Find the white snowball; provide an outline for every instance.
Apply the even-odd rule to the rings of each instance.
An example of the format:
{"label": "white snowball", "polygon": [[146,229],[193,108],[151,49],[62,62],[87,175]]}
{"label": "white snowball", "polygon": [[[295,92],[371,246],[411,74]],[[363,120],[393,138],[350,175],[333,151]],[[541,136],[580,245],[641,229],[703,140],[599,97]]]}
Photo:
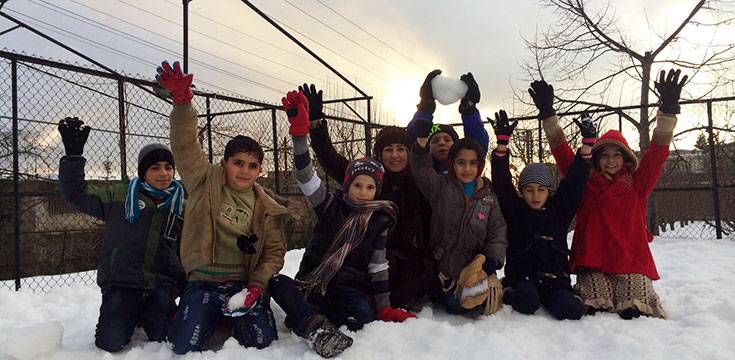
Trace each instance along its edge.
{"label": "white snowball", "polygon": [[468,85],[458,78],[454,78],[446,77],[442,75],[438,75],[432,79],[431,83],[433,95],[437,101],[444,105],[449,105],[463,98],[468,89]]}
{"label": "white snowball", "polygon": [[7,354],[14,358],[19,360],[28,359],[34,359],[44,354],[49,353],[61,347],[62,338],[64,327],[57,321],[50,321],[52,322],[41,323],[33,326],[14,329],[8,337],[6,345]]}
{"label": "white snowball", "polygon": [[246,287],[245,289],[243,289],[239,292],[233,295],[228,301],[228,307],[230,310],[234,310],[239,309],[245,307],[244,302],[249,292],[248,291]]}

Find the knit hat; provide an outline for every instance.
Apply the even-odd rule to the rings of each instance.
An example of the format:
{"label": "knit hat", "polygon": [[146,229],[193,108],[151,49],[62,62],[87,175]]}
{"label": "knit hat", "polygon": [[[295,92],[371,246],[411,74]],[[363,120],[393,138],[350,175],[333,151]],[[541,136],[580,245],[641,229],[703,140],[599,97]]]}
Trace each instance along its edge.
{"label": "knit hat", "polygon": [[597,159],[599,151],[601,151],[604,146],[611,144],[619,147],[623,155],[625,164],[631,164],[632,166],[631,170],[636,170],[639,164],[638,159],[634,152],[630,148],[626,140],[620,131],[616,130],[609,130],[597,140],[591,151],[593,159],[593,167],[597,168]]}
{"label": "knit hat", "polygon": [[458,135],[452,126],[443,124],[434,124],[426,140],[430,142],[432,136],[436,134],[441,132],[445,132],[448,133],[455,143],[459,139]]}
{"label": "knit hat", "polygon": [[376,161],[375,160],[363,157],[352,161],[346,168],[343,186],[344,191],[348,191],[351,182],[359,175],[367,175],[373,178],[376,184],[376,192],[375,196],[377,197],[380,193],[383,181],[384,169],[383,165]]}
{"label": "knit hat", "polygon": [[159,143],[153,143],[145,146],[140,150],[138,158],[138,177],[143,179],[148,168],[159,161],[165,161],[171,164],[175,169],[175,165],[173,155],[167,146]]}
{"label": "knit hat", "polygon": [[521,189],[526,185],[530,183],[535,183],[548,188],[550,192],[553,191],[552,178],[551,172],[545,164],[541,163],[533,163],[526,166],[522,171],[519,177],[518,188]]}
{"label": "knit hat", "polygon": [[375,138],[375,143],[373,149],[373,153],[376,158],[380,160],[383,148],[392,144],[397,143],[402,144],[409,148],[413,142],[413,140],[407,131],[403,128],[395,126],[387,126],[379,131]]}

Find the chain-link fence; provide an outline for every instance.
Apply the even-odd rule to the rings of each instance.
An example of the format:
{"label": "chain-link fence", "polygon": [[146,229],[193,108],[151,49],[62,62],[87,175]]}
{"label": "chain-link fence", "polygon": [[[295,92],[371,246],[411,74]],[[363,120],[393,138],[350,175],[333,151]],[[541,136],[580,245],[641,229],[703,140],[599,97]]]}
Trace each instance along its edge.
{"label": "chain-link fence", "polygon": [[[0,245],[0,288],[27,288],[44,291],[57,284],[74,283],[94,283],[95,273],[86,271],[97,267],[97,254],[103,240],[104,223],[75,211],[59,197],[57,178],[58,161],[65,153],[57,131],[58,120],[68,116],[77,116],[93,128],[84,150],[86,178],[90,184],[104,186],[136,177],[138,151],[147,144],[155,142],[169,145],[169,122],[170,102],[154,94],[151,81],[124,77],[87,68],[0,51],[0,233],[4,235]],[[199,140],[210,162],[220,162],[226,142],[237,134],[250,136],[262,145],[265,153],[262,175],[257,182],[281,195],[295,194],[300,196],[280,199],[292,208],[309,210],[299,189],[293,186],[291,144],[286,116],[278,105],[195,90],[193,104],[199,111]],[[369,106],[369,98],[329,100],[330,126],[337,147],[349,156],[365,153],[371,135],[366,131],[368,120],[359,115]],[[310,220],[307,215],[305,220],[287,224],[289,246],[304,244]],[[70,274],[50,281],[45,275]]]}

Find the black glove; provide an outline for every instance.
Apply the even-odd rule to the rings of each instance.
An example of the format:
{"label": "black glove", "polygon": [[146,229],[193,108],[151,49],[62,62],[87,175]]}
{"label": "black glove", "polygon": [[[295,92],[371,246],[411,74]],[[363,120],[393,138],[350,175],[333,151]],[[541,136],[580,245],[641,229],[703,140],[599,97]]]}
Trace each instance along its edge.
{"label": "black glove", "polygon": [[240,235],[237,239],[237,245],[241,252],[245,254],[255,254],[256,252],[254,245],[258,240],[257,235],[253,234],[246,235]]}
{"label": "black glove", "polygon": [[432,71],[427,75],[425,80],[420,89],[419,96],[420,94],[421,100],[417,106],[418,110],[431,114],[433,114],[436,108],[435,100],[431,84],[432,79],[442,73],[442,71],[438,69]]}
{"label": "black glove", "polygon": [[578,121],[575,117],[573,120],[578,127],[579,127],[582,138],[582,143],[590,146],[594,146],[597,136],[597,128],[591,117],[588,113],[584,112],[581,115],[581,121]]}
{"label": "black glove", "polygon": [[683,76],[680,83],[678,80],[681,70],[679,69],[675,70],[671,69],[667,76],[663,70],[660,73],[659,82],[654,81],[655,88],[659,93],[661,104],[658,109],[667,114],[680,114],[680,109],[679,100],[682,88],[688,79],[687,75]]}
{"label": "black glove", "polygon": [[305,83],[303,85],[298,87],[298,90],[303,92],[304,96],[307,98],[309,105],[309,121],[313,121],[318,120],[324,118],[322,98],[323,94],[322,90],[316,91],[314,83],[309,86]]}
{"label": "black glove", "polygon": [[87,140],[91,127],[85,125],[84,122],[75,117],[72,118],[68,117],[60,121],[59,120],[58,130],[62,138],[62,141],[64,145],[66,155],[82,155],[84,146]]}
{"label": "black glove", "polygon": [[459,112],[464,115],[468,115],[473,113],[477,111],[476,105],[480,100],[480,94],[479,87],[473,76],[471,72],[469,72],[466,74],[461,76],[460,80],[466,83],[468,87],[468,89],[465,95],[461,100],[459,106]]}
{"label": "black glove", "polygon": [[497,144],[508,145],[511,135],[518,123],[518,119],[512,124],[510,124],[508,119],[507,114],[504,110],[499,110],[501,111],[495,113],[495,120],[487,118],[492,124],[497,141]]}
{"label": "black glove", "polygon": [[431,122],[424,119],[417,119],[414,123],[414,128],[417,138],[427,138],[429,135],[433,126]]}
{"label": "black glove", "polygon": [[554,95],[553,86],[548,84],[543,80],[539,81],[535,81],[531,83],[531,87],[528,91],[532,98],[539,112],[538,117],[540,119],[544,119],[556,114],[556,113],[553,107]]}

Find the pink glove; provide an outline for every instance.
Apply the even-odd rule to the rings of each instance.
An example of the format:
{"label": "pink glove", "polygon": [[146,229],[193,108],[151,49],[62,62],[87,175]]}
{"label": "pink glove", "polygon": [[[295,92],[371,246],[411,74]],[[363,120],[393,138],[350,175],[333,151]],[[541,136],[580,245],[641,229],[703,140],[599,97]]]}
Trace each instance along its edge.
{"label": "pink glove", "polygon": [[377,316],[379,320],[387,322],[402,322],[409,318],[416,318],[418,317],[414,314],[401,309],[395,309],[390,306],[386,306],[379,310]]}
{"label": "pink glove", "polygon": [[282,98],[282,103],[287,114],[290,123],[289,134],[293,136],[306,136],[309,132],[308,126],[309,124],[309,102],[301,91],[289,91],[286,96]]}
{"label": "pink glove", "polygon": [[193,97],[193,93],[191,89],[191,85],[193,80],[193,75],[191,74],[184,75],[178,62],[174,63],[173,70],[167,61],[163,61],[161,66],[157,68],[158,75],[156,75],[156,79],[160,84],[171,92],[173,96],[173,102],[176,104],[185,104],[190,102]]}

